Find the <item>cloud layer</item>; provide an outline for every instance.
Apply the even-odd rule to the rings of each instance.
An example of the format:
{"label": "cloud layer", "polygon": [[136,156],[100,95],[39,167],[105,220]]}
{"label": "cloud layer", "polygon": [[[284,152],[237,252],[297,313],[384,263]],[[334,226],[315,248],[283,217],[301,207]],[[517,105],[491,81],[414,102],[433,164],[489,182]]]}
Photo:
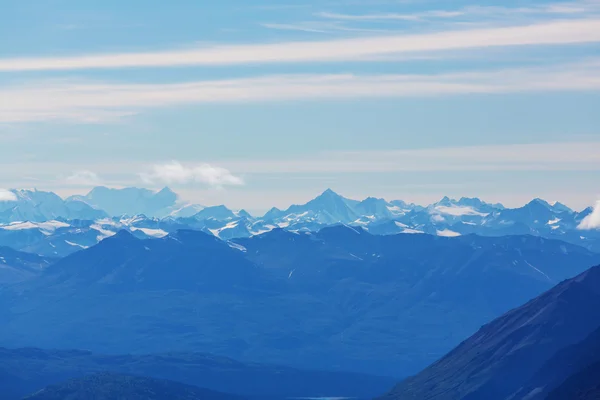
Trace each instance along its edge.
{"label": "cloud layer", "polygon": [[358,60],[368,60],[375,56],[409,53],[473,49],[492,47],[534,45],[551,45],[600,42],[600,19],[588,18],[533,23],[529,25],[488,28],[454,30],[431,33],[398,35],[319,41],[217,46],[192,49],[139,53],[105,54],[90,54],[64,57],[42,58],[8,58],[0,59],[0,72],[17,71],[96,69],[143,67],[170,67],[199,65],[214,66],[219,65],[314,62],[336,62]]}
{"label": "cloud layer", "polygon": [[[266,174],[270,175],[303,174],[308,177],[325,174],[380,173],[422,171],[444,172],[459,171],[600,171],[600,141],[581,141],[577,142],[564,142],[504,145],[483,145],[395,150],[325,151],[291,157],[261,156],[232,159],[221,158],[210,160],[203,164],[188,160],[176,161],[147,165],[127,159],[86,161],[80,168],[97,171],[103,176],[119,176],[121,185],[134,184],[137,176],[133,171],[144,171],[141,175],[147,182],[166,183],[190,183],[195,182],[211,184],[242,184],[243,179],[229,171],[238,171],[244,174]],[[0,161],[0,182],[10,178],[11,170],[19,170],[23,175],[35,176],[46,181],[65,173],[65,166],[62,162],[50,163],[31,162],[9,163]]]}
{"label": "cloud layer", "polygon": [[462,72],[425,75],[361,75],[346,74],[328,75],[276,75],[239,79],[189,82],[172,84],[115,84],[84,82],[43,82],[22,87],[10,87],[3,89],[3,95],[0,101],[0,122],[20,122],[40,120],[67,120],[89,122],[110,121],[123,116],[131,115],[145,108],[164,107],[194,103],[246,102],[305,99],[371,98],[462,95],[467,94],[564,91],[600,91],[600,59],[591,59],[585,62],[544,67]]}
{"label": "cloud layer", "polygon": [[497,19],[503,17],[526,16],[569,16],[586,14],[593,15],[600,10],[600,2],[597,0],[581,0],[577,1],[550,3],[516,7],[494,5],[490,6],[480,5],[470,5],[457,9],[450,10],[446,9],[436,9],[410,13],[382,13],[360,14],[349,14],[325,12],[316,13],[316,16],[327,19],[347,21],[421,21],[441,19],[456,19],[461,20],[470,19],[485,20],[491,18]]}
{"label": "cloud layer", "polygon": [[186,166],[176,161],[171,161],[173,162],[151,166],[151,172],[139,174],[145,182],[153,184],[156,183],[179,184],[200,183],[214,187],[233,186],[243,185],[244,181],[239,177],[234,175],[228,170],[224,168],[214,166],[209,164],[191,165]]}

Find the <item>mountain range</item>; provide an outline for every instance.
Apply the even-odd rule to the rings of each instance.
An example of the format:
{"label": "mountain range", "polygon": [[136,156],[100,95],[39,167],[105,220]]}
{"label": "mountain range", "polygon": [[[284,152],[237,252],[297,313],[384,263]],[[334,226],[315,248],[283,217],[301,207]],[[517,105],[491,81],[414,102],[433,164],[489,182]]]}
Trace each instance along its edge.
{"label": "mountain range", "polygon": [[118,355],[95,354],[88,351],[74,350],[46,350],[34,348],[7,349],[0,347],[0,384],[3,400],[15,400],[39,391],[50,385],[57,384],[61,387],[63,382],[74,379],[80,379],[101,374],[131,375],[178,382],[201,387],[218,392],[224,392],[255,399],[266,399],[279,400],[303,397],[347,397],[366,399],[379,395],[389,389],[395,383],[392,378],[342,372],[297,369],[284,366],[259,363],[243,363],[232,359],[201,353],[122,354]]}
{"label": "mountain range", "polygon": [[243,210],[230,210],[225,205],[206,207],[183,202],[167,187],[158,192],[136,188],[114,189],[99,187],[84,196],[73,196],[65,200],[50,192],[14,190],[15,200],[0,202],[0,245],[51,257],[63,257],[81,249],[91,246],[123,229],[128,230],[140,238],[161,237],[180,229],[192,229],[206,232],[225,240],[255,236],[279,228],[295,232],[317,231],[328,226],[343,224],[362,228],[376,235],[388,235],[401,233],[452,236],[475,234],[486,236],[521,235],[526,234],[561,240],[600,252],[600,224],[592,216],[593,208],[577,212],[560,203],[551,204],[541,199],[535,199],[520,208],[510,209],[498,204],[490,204],[476,198],[463,198],[456,200],[446,197],[436,203],[426,206],[408,204],[400,200],[392,201],[370,197],[362,201],[347,199],[328,189],[319,196],[305,204],[292,206],[285,210],[272,209],[262,216],[254,216]]}
{"label": "mountain range", "polygon": [[204,232],[183,229],[158,239],[139,239],[124,230],[94,246],[75,253],[47,267],[38,277],[0,289],[0,319],[4,327],[0,334],[0,342],[9,347],[80,348],[109,353],[151,353],[169,351],[204,351],[249,362],[255,360],[306,368],[317,365],[328,370],[347,370],[389,376],[403,376],[416,372],[444,354],[486,322],[523,303],[560,282],[600,262],[600,255],[573,244],[531,236],[484,237],[472,235],[445,237],[429,235],[373,235],[361,228],[339,225],[311,233],[295,233],[279,228],[261,235],[226,242]]}
{"label": "mountain range", "polygon": [[[0,382],[20,396],[57,384],[33,396],[72,392],[74,397],[91,387],[106,388],[131,383],[133,397],[147,388],[167,386],[175,392],[188,389],[166,379],[239,396],[310,397],[333,396],[374,397],[393,385],[389,379],[372,376],[408,377],[386,395],[384,399],[555,400],[594,395],[600,370],[599,268],[587,268],[600,263],[600,234],[597,209],[575,211],[562,204],[536,199],[517,209],[472,198],[444,199],[426,206],[370,197],[361,201],[346,198],[329,189],[305,204],[293,205],[285,210],[274,208],[261,217],[220,205],[207,207],[184,202],[167,187],[157,192],[138,188],[112,189],[99,187],[84,195],[63,199],[53,193],[34,190],[11,190],[0,205],[0,343],[16,350],[4,350],[6,368],[0,371]],[[256,361],[292,367],[276,374],[293,377],[279,392],[253,391],[240,376],[253,376],[255,385],[274,371],[262,364],[254,375],[249,365]],[[331,372],[310,375],[313,392],[291,391],[302,375],[316,367]],[[203,365],[216,359],[216,370],[202,367],[202,378],[175,367],[175,363]],[[366,390],[328,386],[319,379],[335,384],[341,376]],[[238,391],[219,384],[218,374],[238,380]],[[87,349],[99,354],[129,354],[121,356],[100,356],[71,349]],[[241,375],[222,375],[236,364]],[[63,350],[36,350],[30,346]]]}
{"label": "mountain range", "polygon": [[140,400],[243,400],[243,397],[225,394],[173,381],[111,373],[101,373],[81,378],[73,379],[63,383],[52,385],[39,391],[32,395],[25,397],[25,400],[113,400],[117,399]]}
{"label": "mountain range", "polygon": [[72,199],[63,200],[62,198],[54,193],[35,190],[13,190],[6,192],[12,194],[12,199],[6,198],[0,201],[0,222],[4,223],[17,222],[44,222],[59,219],[95,219],[107,217],[107,213],[90,205],[85,202]]}

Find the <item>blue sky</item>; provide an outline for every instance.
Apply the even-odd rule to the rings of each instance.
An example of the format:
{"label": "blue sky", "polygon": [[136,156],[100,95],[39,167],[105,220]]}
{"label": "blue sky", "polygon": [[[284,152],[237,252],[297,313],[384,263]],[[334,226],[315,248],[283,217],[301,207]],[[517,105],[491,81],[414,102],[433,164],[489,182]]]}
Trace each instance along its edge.
{"label": "blue sky", "polygon": [[54,190],[63,195],[84,192],[94,185],[172,187],[190,201],[257,210],[308,200],[328,186],[349,197],[373,196],[427,203],[445,196],[476,196],[510,205],[522,204],[534,196],[561,201],[578,208],[593,204],[600,191],[600,1],[507,1],[501,2],[384,0],[280,1],[147,1],[4,0],[0,24],[0,188],[25,187]]}

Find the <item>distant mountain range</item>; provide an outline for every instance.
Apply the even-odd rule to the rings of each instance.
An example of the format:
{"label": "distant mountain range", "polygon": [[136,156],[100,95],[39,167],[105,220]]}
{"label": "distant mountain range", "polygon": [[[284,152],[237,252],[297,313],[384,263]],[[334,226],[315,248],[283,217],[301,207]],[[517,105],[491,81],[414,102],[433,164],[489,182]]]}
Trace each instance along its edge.
{"label": "distant mountain range", "polygon": [[115,189],[103,187],[96,187],[84,196],[71,196],[66,201],[78,201],[83,202],[97,209],[104,210],[109,216],[138,215],[143,215],[162,218],[167,217],[188,217],[194,215],[203,209],[203,206],[191,204],[180,201],[179,196],[170,189],[166,187],[157,192],[147,189],[133,188]]}
{"label": "distant mountain range", "polygon": [[101,210],[95,208],[85,202],[72,199],[64,200],[54,193],[34,190],[12,190],[8,193],[13,193],[13,199],[0,201],[0,222],[4,223],[29,221],[32,222],[44,222],[59,219],[90,219],[92,220],[107,217],[107,213]]}
{"label": "distant mountain range", "polygon": [[362,228],[376,235],[409,234],[429,234],[439,236],[458,236],[472,234],[487,236],[520,235],[526,234],[561,240],[600,252],[600,224],[593,215],[592,207],[577,213],[561,203],[551,204],[537,198],[520,208],[508,209],[500,204],[490,204],[476,198],[463,198],[455,200],[446,197],[436,203],[426,206],[411,205],[399,200],[389,202],[371,197],[361,201],[347,199],[329,189],[304,205],[294,205],[285,210],[273,208],[261,217],[253,216],[243,210],[231,210],[222,205],[207,207],[181,202],[176,194],[166,187],[158,192],[138,188],[112,189],[98,186],[85,196],[73,196],[65,200],[50,192],[13,190],[16,201],[0,201],[0,245],[51,257],[62,257],[93,245],[124,228],[140,238],[161,237],[180,229],[191,229],[206,232],[225,240],[255,236],[279,228],[294,232],[317,231],[328,226],[343,224]]}
{"label": "distant mountain range", "polygon": [[[232,359],[199,353],[170,353],[127,355],[106,355],[77,350],[45,350],[33,348],[10,349],[0,348],[0,384],[2,400],[16,400],[52,385],[59,386],[47,389],[46,394],[55,394],[64,387],[76,389],[88,387],[88,377],[102,374],[117,375],[117,382],[121,375],[132,375],[179,382],[189,385],[206,388],[212,391],[230,393],[258,400],[280,400],[304,397],[346,397],[360,399],[368,399],[383,393],[393,385],[394,379],[390,378],[351,373],[296,369],[284,366],[254,363],[243,363]],[[62,383],[73,379],[79,384],[74,387]],[[128,399],[124,396],[111,398]]]}
{"label": "distant mountain range", "polygon": [[486,322],[523,303],[560,282],[600,262],[600,255],[578,246],[532,236],[483,237],[472,235],[445,237],[429,235],[372,235],[362,228],[338,225],[312,233],[295,233],[279,228],[258,236],[224,241],[204,232],[181,230],[160,238],[141,240],[124,230],[94,246],[70,255],[47,268],[41,275],[0,290],[0,343],[10,347],[83,348],[106,353],[185,351],[204,351],[247,361],[260,360],[271,363],[332,370],[350,370],[375,374],[401,376],[416,372],[444,354]]}
{"label": "distant mountain range", "polygon": [[597,399],[600,391],[600,266],[591,269],[572,279],[565,281],[524,305],[509,312],[484,326],[476,333],[442,358],[415,376],[405,380],[381,400],[502,400],[506,399],[519,400],[558,400]]}
{"label": "distant mountain range", "polygon": [[94,375],[72,379],[66,382],[49,386],[24,399],[25,400],[113,400],[118,399],[139,400],[243,400],[243,397],[216,392],[173,381],[111,373],[100,373]]}

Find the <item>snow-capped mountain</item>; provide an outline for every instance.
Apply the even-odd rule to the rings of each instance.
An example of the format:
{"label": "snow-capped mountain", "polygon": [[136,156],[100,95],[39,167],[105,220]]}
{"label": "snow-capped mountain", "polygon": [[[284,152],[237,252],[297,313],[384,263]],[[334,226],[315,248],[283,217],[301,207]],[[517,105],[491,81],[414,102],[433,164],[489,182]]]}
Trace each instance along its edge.
{"label": "snow-capped mountain", "polygon": [[[124,228],[138,237],[161,237],[180,229],[191,229],[206,232],[225,240],[255,236],[280,228],[293,232],[314,232],[329,226],[341,224],[360,227],[373,234],[381,235],[402,234],[427,234],[450,237],[474,234],[485,236],[519,235],[526,234],[561,240],[580,245],[592,250],[600,251],[600,230],[584,221],[596,221],[593,207],[577,212],[558,202],[549,203],[541,199],[535,199],[520,208],[507,208],[500,204],[491,204],[476,198],[451,199],[447,197],[427,206],[409,204],[401,200],[387,201],[381,198],[369,197],[361,201],[346,198],[329,189],[305,204],[293,205],[284,210],[273,208],[261,217],[255,217],[244,210],[232,210],[223,205],[207,207],[183,203],[168,187],[158,192],[134,188],[118,189],[96,188],[85,196],[76,196],[63,200],[53,193],[34,191],[13,191],[16,201],[0,201],[0,244],[49,256],[61,256],[92,245]],[[108,213],[93,207],[108,207]],[[582,225],[592,228],[583,230]],[[115,212],[119,215],[107,217]],[[138,211],[126,213],[121,211]]]}
{"label": "snow-capped mountain", "polygon": [[[356,220],[360,215],[352,208],[352,202],[350,202],[330,189],[327,190],[314,199],[303,205],[293,205],[278,215],[274,215],[270,216],[270,212],[262,218],[271,222],[276,222],[276,220],[282,220],[285,225],[286,222],[299,221],[328,225],[338,223],[350,223]],[[271,216],[277,217],[274,219],[270,219]]]}
{"label": "snow-capped mountain", "polygon": [[177,194],[167,187],[157,192],[148,189],[131,187],[127,188],[118,189],[103,187],[96,187],[84,196],[72,196],[66,200],[77,200],[88,204],[96,208],[104,210],[108,215],[113,216],[132,215],[143,214],[149,216],[162,218],[167,217],[188,217],[197,213],[203,209],[203,206],[182,202]]}
{"label": "snow-capped mountain", "polygon": [[103,218],[95,220],[54,220],[43,222],[14,222],[6,224],[0,224],[0,246],[7,246],[17,250],[41,255],[49,257],[62,257],[92,246],[122,230],[127,230],[140,239],[163,237],[180,229],[189,229],[188,225],[183,225],[172,219],[165,219],[149,218],[142,215],[137,216],[117,218]]}
{"label": "snow-capped mountain", "polygon": [[7,223],[19,221],[42,222],[61,218],[64,219],[95,219],[107,216],[105,212],[89,205],[84,202],[73,199],[64,200],[59,196],[52,192],[48,192],[35,190],[10,190],[9,192],[13,194],[12,198],[0,202],[0,223]]}

